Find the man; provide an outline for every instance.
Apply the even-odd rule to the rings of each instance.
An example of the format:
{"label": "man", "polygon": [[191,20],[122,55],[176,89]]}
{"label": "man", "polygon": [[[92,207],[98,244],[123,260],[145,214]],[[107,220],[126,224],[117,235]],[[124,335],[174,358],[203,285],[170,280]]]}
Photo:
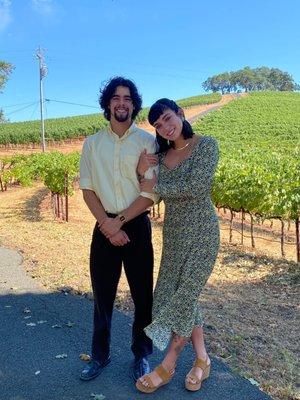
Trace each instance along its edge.
{"label": "man", "polygon": [[[131,349],[134,355],[133,376],[135,380],[150,371],[147,356],[152,353],[152,343],[142,330],[151,322],[153,277],[153,250],[151,240],[151,227],[147,210],[157,199],[152,194],[140,192],[136,169],[140,155],[145,149],[150,153],[155,153],[155,140],[154,136],[136,127],[133,122],[141,108],[142,101],[137,89],[133,82],[120,76],[110,80],[101,92],[99,101],[105,117],[109,122],[109,126],[85,140],[80,165],[80,184],[84,200],[97,221],[93,233],[90,257],[90,269],[94,300],[94,322],[92,344],[92,359],[80,375],[80,379],[87,380],[95,378],[110,361],[110,335],[113,306],[123,263],[135,308]],[[152,177],[153,171],[149,171],[148,176]]]}

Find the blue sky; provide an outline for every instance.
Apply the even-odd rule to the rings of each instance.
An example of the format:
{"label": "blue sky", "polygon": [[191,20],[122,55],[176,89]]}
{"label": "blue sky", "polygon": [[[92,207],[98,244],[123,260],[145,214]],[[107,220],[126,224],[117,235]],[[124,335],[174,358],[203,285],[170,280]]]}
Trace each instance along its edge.
{"label": "blue sky", "polygon": [[[45,97],[52,100],[46,103],[46,118],[57,117],[97,112],[99,88],[102,82],[115,75],[122,75],[135,80],[143,97],[143,105],[147,106],[160,97],[181,98],[203,93],[202,82],[209,76],[226,71],[236,70],[247,66],[254,67],[263,66],[276,67],[289,72],[300,84],[300,32],[299,28],[300,0],[254,0],[250,1],[224,0],[207,1],[197,0],[150,0],[0,0],[0,59],[13,63],[15,68],[0,98],[0,105],[11,122],[39,118],[38,98],[39,92],[38,64],[35,54],[39,44],[43,48],[49,75],[43,80]],[[89,105],[93,108],[57,103],[53,100]]]}

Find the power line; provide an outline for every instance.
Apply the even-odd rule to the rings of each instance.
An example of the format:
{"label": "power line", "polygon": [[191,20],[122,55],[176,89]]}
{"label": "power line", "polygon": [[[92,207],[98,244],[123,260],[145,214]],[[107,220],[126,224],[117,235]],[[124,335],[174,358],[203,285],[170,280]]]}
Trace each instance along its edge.
{"label": "power line", "polygon": [[31,116],[30,116],[29,120],[32,120],[34,114],[35,114],[38,107],[38,103],[39,103],[37,100],[36,105],[33,111],[32,112]]}
{"label": "power line", "polygon": [[30,107],[40,102],[37,102],[39,101],[35,102],[34,102],[28,105],[17,110],[13,111],[9,113],[6,113],[7,116],[21,111]]}
{"label": "power line", "polygon": [[62,101],[51,99],[45,99],[46,102],[55,102],[67,104],[81,106],[91,108],[99,109],[99,107],[88,105],[76,103],[70,102]]}
{"label": "power line", "polygon": [[24,105],[32,104],[32,102],[28,102],[24,103],[20,103],[12,105],[5,106],[1,106],[2,109],[7,108],[13,107],[17,106]]}
{"label": "power line", "polygon": [[[5,106],[1,106],[2,110],[3,109],[11,107],[15,107],[21,105],[25,105],[25,107],[22,107],[18,109],[5,114],[8,116],[19,112],[31,107],[31,106],[36,105],[40,102],[38,101],[34,101],[36,102],[17,103],[19,104]],[[88,105],[77,103],[63,101],[51,99],[44,99],[44,102],[43,102],[46,106],[46,102],[54,102],[67,104],[85,107],[92,108],[99,110],[99,107]],[[32,114],[36,111],[36,108],[35,108]]]}

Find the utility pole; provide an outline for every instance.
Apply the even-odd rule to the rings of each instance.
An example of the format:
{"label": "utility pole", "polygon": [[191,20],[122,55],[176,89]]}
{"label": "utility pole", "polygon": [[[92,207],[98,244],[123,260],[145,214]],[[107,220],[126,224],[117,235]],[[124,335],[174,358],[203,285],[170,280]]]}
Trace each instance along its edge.
{"label": "utility pole", "polygon": [[42,80],[47,74],[47,68],[45,64],[44,63],[44,56],[41,48],[40,45],[37,51],[36,56],[39,61],[39,80],[40,100],[40,108],[41,128],[41,143],[42,151],[45,152],[46,147],[45,142],[45,138],[44,119],[44,115],[43,117],[44,112],[43,108],[44,104],[43,93],[43,87]]}

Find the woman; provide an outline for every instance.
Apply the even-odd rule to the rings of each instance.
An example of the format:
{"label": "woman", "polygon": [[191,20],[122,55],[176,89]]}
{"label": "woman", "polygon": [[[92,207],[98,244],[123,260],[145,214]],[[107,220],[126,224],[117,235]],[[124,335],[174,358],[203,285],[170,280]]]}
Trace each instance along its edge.
{"label": "woman", "polygon": [[[208,377],[210,372],[210,361],[205,348],[203,334],[203,323],[198,301],[201,291],[212,271],[217,256],[219,245],[219,224],[210,196],[212,182],[218,159],[218,148],[216,140],[207,136],[200,137],[195,135],[190,125],[184,118],[183,112],[174,101],[167,99],[159,99],[150,109],[148,119],[151,125],[155,127],[159,149],[159,179],[154,175],[152,179],[141,179],[140,187],[142,191],[158,193],[165,202],[165,216],[163,232],[163,248],[160,270],[154,294],[153,317],[152,323],[144,329],[146,333],[160,350],[164,350],[169,343],[168,350],[162,362],[155,370],[139,379],[135,386],[144,393],[150,393],[169,382],[174,373],[178,356],[186,343],[191,339],[196,355],[196,359],[192,368],[188,373],[185,380],[185,386],[188,390],[195,391],[200,389],[202,381]],[[141,176],[153,160],[150,155],[147,164],[147,155],[143,154],[137,170]]]}

